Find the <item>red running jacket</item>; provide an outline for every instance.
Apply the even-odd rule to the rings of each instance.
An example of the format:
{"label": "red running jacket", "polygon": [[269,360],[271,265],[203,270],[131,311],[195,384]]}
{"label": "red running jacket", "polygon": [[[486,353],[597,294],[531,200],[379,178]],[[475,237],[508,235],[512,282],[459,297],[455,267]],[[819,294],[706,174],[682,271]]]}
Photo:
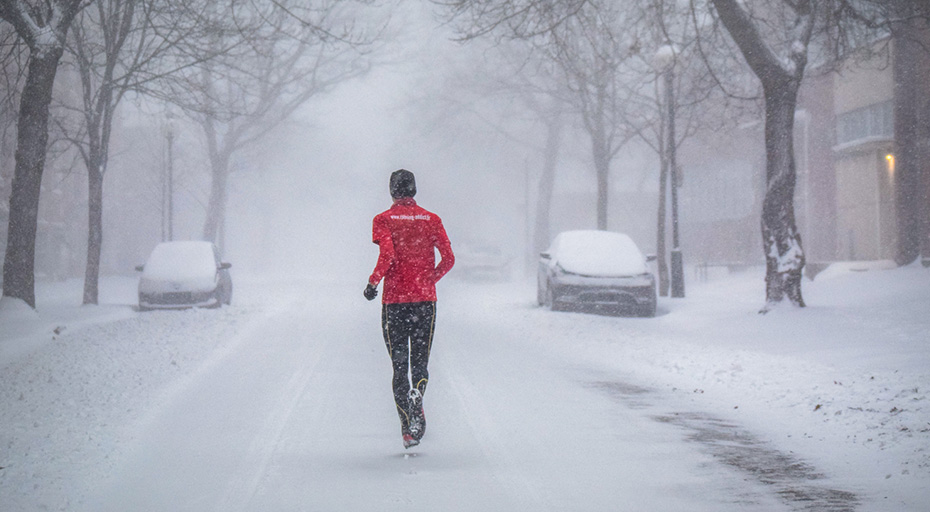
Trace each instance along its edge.
{"label": "red running jacket", "polygon": [[[418,206],[413,198],[400,198],[395,201],[391,208],[375,217],[373,221],[372,241],[380,247],[378,261],[369,279],[369,283],[376,286],[384,278],[384,287],[382,297],[383,303],[400,303],[436,301],[435,283],[451,269],[454,263],[454,257],[448,237],[438,216]],[[434,247],[439,250],[441,261],[436,265]]]}

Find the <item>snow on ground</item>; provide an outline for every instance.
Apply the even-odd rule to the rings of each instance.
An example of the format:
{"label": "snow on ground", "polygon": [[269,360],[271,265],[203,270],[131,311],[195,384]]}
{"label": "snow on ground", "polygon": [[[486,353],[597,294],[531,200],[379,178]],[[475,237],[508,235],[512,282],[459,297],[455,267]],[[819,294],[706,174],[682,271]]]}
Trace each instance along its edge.
{"label": "snow on ground", "polygon": [[[577,342],[565,356],[585,359],[584,368],[601,367],[606,375],[626,375],[627,382],[637,385],[632,395],[647,391],[642,386],[663,392],[667,407],[682,414],[693,410],[742,425],[785,449],[813,462],[851,490],[877,500],[876,510],[923,510],[930,496],[930,408],[926,402],[930,376],[930,270],[914,264],[908,268],[859,272],[841,268],[818,275],[814,282],[805,281],[807,309],[784,307],[763,316],[756,313],[764,293],[763,268],[707,283],[692,283],[686,300],[662,300],[658,318],[643,320],[590,316],[579,322],[572,314],[539,316],[532,308],[524,314],[534,319],[538,333],[569,332]],[[538,334],[538,342],[552,342],[550,335]]]}
{"label": "snow on ground", "polygon": [[76,476],[92,481],[108,474],[114,457],[132,441],[124,437],[124,426],[140,420],[167,397],[171,388],[233,342],[237,332],[265,314],[265,306],[254,305],[218,310],[135,313],[137,278],[110,278],[102,281],[99,306],[80,306],[82,280],[39,285],[36,312],[20,301],[0,299],[0,406],[0,510],[74,510],[77,495]]}
{"label": "snow on ground", "polygon": [[101,306],[80,307],[80,282],[40,285],[37,312],[4,298],[0,307],[0,510],[213,510],[470,509],[611,510],[926,510],[930,472],[930,317],[930,270],[915,265],[894,270],[831,268],[803,284],[808,309],[780,308],[764,316],[756,313],[763,301],[762,269],[688,284],[687,299],[661,299],[657,319],[643,319],[548,311],[535,306],[535,290],[527,284],[442,281],[427,410],[431,428],[415,458],[404,459],[389,391],[389,365],[380,340],[377,305],[365,302],[351,284],[322,279],[291,283],[239,279],[232,308],[141,313],[133,310],[135,278],[108,278],[101,287]]}

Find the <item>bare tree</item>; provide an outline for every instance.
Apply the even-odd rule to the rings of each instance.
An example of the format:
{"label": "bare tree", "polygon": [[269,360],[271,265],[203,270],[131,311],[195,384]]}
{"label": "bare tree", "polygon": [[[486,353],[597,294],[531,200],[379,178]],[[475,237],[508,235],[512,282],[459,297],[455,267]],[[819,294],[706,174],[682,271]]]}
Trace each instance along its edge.
{"label": "bare tree", "polygon": [[228,182],[233,158],[237,152],[261,140],[311,98],[350,78],[366,72],[369,66],[364,56],[376,38],[355,24],[355,10],[369,2],[338,2],[332,1],[308,3],[292,0],[277,0],[268,4],[251,3],[247,5],[231,4],[228,9],[217,9],[211,14],[214,26],[209,45],[218,55],[194,72],[185,75],[188,92],[174,98],[200,127],[204,136],[211,169],[211,189],[203,231],[204,240],[220,241],[226,211]]}
{"label": "bare tree", "polygon": [[[532,155],[540,155],[542,160],[538,179],[533,231],[532,254],[539,255],[550,243],[550,214],[557,168],[570,105],[565,99],[570,95],[552,63],[526,45],[502,42],[479,52],[484,58],[479,62],[464,62],[465,69],[455,73],[452,79],[454,89],[451,94],[443,96],[437,110],[448,120],[449,105],[459,105],[508,139],[527,149]],[[537,140],[538,132],[516,124],[514,120],[542,126],[542,140]],[[484,111],[493,112],[493,119],[487,114],[477,112],[476,104],[492,102]],[[501,104],[515,104],[516,111],[502,110]]]}
{"label": "bare tree", "polygon": [[3,295],[20,299],[35,308],[35,248],[38,208],[42,174],[44,169],[48,137],[49,106],[59,62],[63,54],[67,32],[74,18],[84,5],[86,0],[50,0],[38,3],[29,3],[12,0],[1,0],[0,5],[0,18],[11,24],[30,50],[25,83],[21,92],[17,137],[16,164],[11,188],[8,239],[3,271]]}
{"label": "bare tree", "polygon": [[[682,121],[675,137],[676,147],[694,133],[698,126],[722,122],[723,116],[706,115],[698,109],[712,94],[721,97],[700,59],[688,57],[698,52],[695,31],[688,21],[688,9],[669,1],[651,0],[622,4],[585,0],[552,3],[535,0],[486,0],[479,2],[444,2],[461,24],[462,38],[468,40],[488,35],[499,40],[516,39],[530,42],[539,54],[553,64],[562,85],[559,96],[568,106],[567,111],[579,114],[590,139],[598,182],[598,228],[606,229],[609,168],[613,157],[631,137],[637,137],[655,151],[660,159],[659,209],[657,218],[660,288],[666,295],[668,286],[665,241],[668,153],[665,140],[666,98],[671,96]],[[673,43],[680,53],[675,73],[674,94],[666,95],[659,77],[669,75],[657,70],[653,61],[657,48]]]}
{"label": "bare tree", "polygon": [[590,141],[597,186],[596,216],[598,229],[607,230],[608,224],[609,179],[612,161],[623,146],[636,135],[634,127],[623,121],[631,93],[630,82],[636,80],[631,75],[630,62],[641,49],[637,33],[628,28],[636,25],[638,10],[621,8],[616,3],[591,0],[575,0],[567,2],[543,2],[532,0],[487,0],[476,2],[455,1],[446,3],[454,18],[461,20],[463,40],[484,36],[527,41],[554,66],[556,78],[561,82],[561,90],[566,91],[563,98],[579,116]]}
{"label": "bare tree", "polygon": [[785,56],[779,54],[779,49],[766,40],[756,13],[750,13],[738,0],[712,0],[717,13],[762,84],[765,98],[765,133],[767,190],[763,204],[762,221],[762,232],[767,271],[766,276],[766,305],[763,312],[778,304],[787,296],[794,305],[804,307],[801,289],[802,272],[805,261],[800,235],[795,222],[793,197],[796,180],[796,166],[793,145],[793,130],[797,96],[808,58],[808,49],[818,17],[815,6],[808,0],[789,6],[796,16],[785,25],[788,41],[784,46]]}
{"label": "bare tree", "polygon": [[850,22],[850,12],[842,2],[791,1],[787,0],[754,5],[736,0],[711,0],[710,4],[762,86],[765,106],[766,189],[761,220],[763,247],[766,259],[766,304],[760,312],[765,313],[787,298],[794,306],[805,306],[801,291],[801,281],[805,258],[794,214],[794,191],[796,180],[796,167],[793,143],[794,119],[798,92],[810,55],[816,55],[828,65],[839,60],[854,40],[855,27]]}
{"label": "bare tree", "polygon": [[725,58],[721,59],[718,52],[705,53],[699,43],[704,31],[699,25],[690,22],[688,7],[676,1],[662,0],[648,0],[640,4],[643,20],[639,31],[643,49],[636,57],[641,61],[638,67],[639,81],[631,83],[632,91],[624,122],[632,126],[639,139],[656,153],[659,159],[659,181],[656,244],[659,295],[668,296],[669,278],[667,240],[669,182],[674,181],[679,188],[683,179],[670,180],[670,173],[674,171],[679,179],[684,172],[673,157],[687,140],[702,131],[716,130],[734,122],[729,116],[739,117],[727,95],[722,92],[705,62],[719,69],[730,68]]}
{"label": "bare tree", "polygon": [[88,237],[83,304],[97,304],[101,252],[103,243],[103,185],[109,159],[109,150],[115,112],[124,96],[131,91],[140,91],[183,68],[210,58],[210,53],[190,51],[202,37],[199,21],[202,17],[203,3],[168,0],[110,0],[97,2],[79,14],[69,37],[68,60],[80,80],[81,92],[75,103],[63,96],[61,106],[66,111],[76,112],[78,121],[72,125],[64,118],[58,125],[79,151],[86,168],[88,177]]}
{"label": "bare tree", "polygon": [[19,103],[19,94],[25,74],[28,51],[11,25],[0,25],[0,48],[5,49],[0,56],[0,69],[2,69],[0,87],[0,250],[6,245],[9,216],[9,198],[15,162],[13,157],[16,140],[17,107]]}
{"label": "bare tree", "polygon": [[[570,94],[553,63],[538,52],[513,44],[497,44],[496,48],[499,59],[486,63],[488,71],[477,74],[481,80],[489,76],[493,77],[492,94],[516,99],[524,114],[529,113],[534,124],[541,124],[544,132],[542,145],[535,141],[522,141],[531,151],[541,155],[542,161],[538,181],[533,231],[532,254],[537,255],[548,247],[551,240],[551,208],[555,187],[556,174],[569,112],[573,109],[567,100]],[[475,85],[484,98],[489,97],[488,90],[480,85]],[[495,126],[498,130],[507,132],[508,139],[516,138],[506,128]],[[502,114],[509,119],[510,114]]]}
{"label": "bare tree", "polygon": [[470,39],[483,36],[489,36],[498,39],[527,39],[544,34],[575,16],[579,11],[585,7],[589,0],[565,0],[556,2],[541,0],[434,0],[435,2],[448,8],[453,19],[458,19],[466,37]]}
{"label": "bare tree", "polygon": [[638,23],[636,11],[622,11],[610,3],[597,4],[590,2],[549,32],[538,46],[557,67],[564,80],[567,90],[571,92],[569,100],[579,113],[591,143],[591,152],[597,179],[597,229],[608,230],[609,179],[612,161],[623,146],[637,135],[635,127],[626,122],[626,112],[631,104],[631,83],[638,82],[630,67],[630,61],[641,49],[637,33],[624,29]]}

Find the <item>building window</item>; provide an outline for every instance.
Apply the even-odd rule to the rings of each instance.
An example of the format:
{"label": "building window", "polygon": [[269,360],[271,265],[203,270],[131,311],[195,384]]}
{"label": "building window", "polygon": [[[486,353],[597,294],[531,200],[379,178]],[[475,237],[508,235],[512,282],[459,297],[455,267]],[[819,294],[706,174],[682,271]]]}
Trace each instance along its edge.
{"label": "building window", "polygon": [[875,104],[837,115],[837,144],[844,144],[870,138],[893,138],[893,102],[889,101]]}

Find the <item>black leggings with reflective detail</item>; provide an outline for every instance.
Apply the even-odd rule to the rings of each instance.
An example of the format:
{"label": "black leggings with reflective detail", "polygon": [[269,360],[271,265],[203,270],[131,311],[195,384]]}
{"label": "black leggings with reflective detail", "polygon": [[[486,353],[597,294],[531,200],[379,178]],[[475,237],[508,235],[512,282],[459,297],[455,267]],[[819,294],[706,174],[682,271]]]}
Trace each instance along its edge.
{"label": "black leggings with reflective detail", "polygon": [[[392,360],[393,372],[393,391],[396,405],[400,419],[403,433],[409,433],[409,393],[412,381],[414,387],[420,391],[421,395],[425,393],[428,380],[428,363],[435,324],[436,303],[432,301],[411,303],[383,304],[382,313],[382,326],[385,343]],[[408,369],[410,378],[408,381]]]}

